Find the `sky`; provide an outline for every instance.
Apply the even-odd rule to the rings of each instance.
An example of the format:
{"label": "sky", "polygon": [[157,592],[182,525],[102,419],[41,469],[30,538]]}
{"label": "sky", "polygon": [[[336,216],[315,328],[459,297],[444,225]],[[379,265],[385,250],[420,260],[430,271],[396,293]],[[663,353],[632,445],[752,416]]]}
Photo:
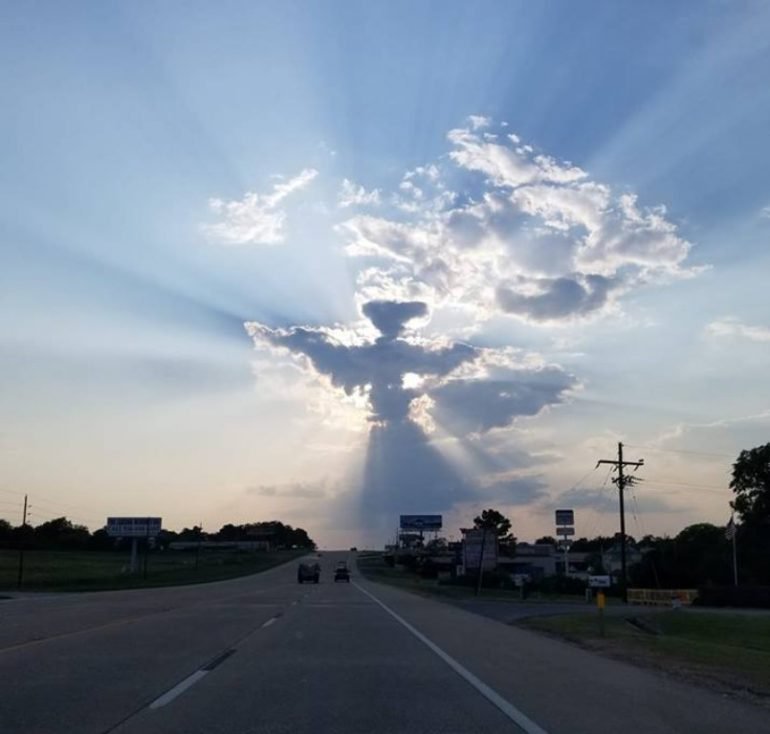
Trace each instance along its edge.
{"label": "sky", "polygon": [[109,515],[156,515],[171,529],[275,519],[304,527],[323,547],[378,546],[393,537],[400,513],[441,513],[450,539],[484,506],[505,511],[522,541],[553,533],[553,509],[574,507],[577,536],[615,533],[618,525],[616,489],[598,459],[613,458],[622,440],[628,460],[646,460],[626,505],[631,535],[675,533],[690,523],[728,521],[730,466],[740,450],[770,441],[770,6],[759,0],[684,2],[411,2],[363,3],[237,2],[5,3],[0,12],[0,385],[0,515],[18,523],[26,492],[33,525],[63,514],[96,530]]}

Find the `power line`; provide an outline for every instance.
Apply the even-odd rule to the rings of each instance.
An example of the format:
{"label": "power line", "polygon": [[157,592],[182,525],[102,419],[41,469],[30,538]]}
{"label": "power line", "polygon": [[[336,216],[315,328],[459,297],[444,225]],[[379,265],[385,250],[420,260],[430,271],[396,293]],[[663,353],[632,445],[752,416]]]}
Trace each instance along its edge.
{"label": "power line", "polygon": [[599,467],[597,466],[587,472],[584,476],[572,485],[569,489],[565,490],[563,494],[567,494],[569,492],[577,490],[581,484],[585,481],[585,479],[589,476]]}
{"label": "power line", "polygon": [[666,486],[680,486],[708,491],[723,493],[730,490],[728,487],[713,485],[704,485],[664,479],[650,479],[644,478],[645,484],[654,484]]}
{"label": "power line", "polygon": [[665,449],[650,445],[624,444],[629,447],[633,448],[679,454],[688,454],[721,458],[733,459],[734,455],[712,452],[705,452],[692,450],[672,449]]}

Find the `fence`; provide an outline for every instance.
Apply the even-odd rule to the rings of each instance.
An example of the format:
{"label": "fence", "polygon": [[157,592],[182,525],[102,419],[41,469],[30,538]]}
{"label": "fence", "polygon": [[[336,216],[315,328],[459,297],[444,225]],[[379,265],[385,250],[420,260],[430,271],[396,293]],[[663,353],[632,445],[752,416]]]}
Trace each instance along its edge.
{"label": "fence", "polygon": [[628,589],[628,602],[634,604],[661,606],[684,606],[691,605],[698,595],[698,589]]}

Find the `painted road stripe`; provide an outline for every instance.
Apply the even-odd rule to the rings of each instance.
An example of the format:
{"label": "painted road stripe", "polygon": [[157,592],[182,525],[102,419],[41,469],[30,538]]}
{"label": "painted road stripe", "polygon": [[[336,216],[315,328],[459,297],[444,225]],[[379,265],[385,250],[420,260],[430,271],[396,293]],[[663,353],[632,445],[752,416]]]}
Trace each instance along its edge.
{"label": "painted road stripe", "polygon": [[225,651],[214,658],[208,663],[175,686],[150,704],[149,709],[156,709],[164,706],[170,703],[236,652],[236,650],[231,648]]}
{"label": "painted road stripe", "polygon": [[208,674],[207,670],[200,669],[196,671],[153,702],[149,707],[151,709],[156,709],[164,706],[168,704],[197,682]]}
{"label": "painted road stripe", "polygon": [[213,670],[228,658],[236,652],[235,649],[229,649],[217,656],[201,669],[202,671],[209,672]]}
{"label": "painted road stripe", "polygon": [[444,661],[457,673],[522,729],[527,734],[548,734],[545,730],[530,719],[522,712],[468,670],[375,596],[354,582],[354,586],[378,605],[402,625]]}
{"label": "painted road stripe", "polygon": [[261,625],[262,628],[266,628],[270,626],[276,622],[278,618],[276,617],[272,617],[269,619]]}

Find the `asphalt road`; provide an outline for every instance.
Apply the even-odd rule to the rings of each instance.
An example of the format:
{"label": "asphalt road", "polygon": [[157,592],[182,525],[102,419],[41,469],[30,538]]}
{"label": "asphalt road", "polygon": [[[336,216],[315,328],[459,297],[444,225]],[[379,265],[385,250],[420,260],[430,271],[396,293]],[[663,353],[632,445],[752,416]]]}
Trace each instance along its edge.
{"label": "asphalt road", "polygon": [[3,734],[242,734],[337,733],[341,734],[519,732],[559,734],[581,732],[770,732],[767,711],[650,672],[628,666],[451,606],[364,581],[354,572],[352,584],[332,583],[332,566],[348,554],[324,553],[321,584],[297,584],[295,563],[254,576],[193,587],[18,598],[0,602],[0,730]]}

